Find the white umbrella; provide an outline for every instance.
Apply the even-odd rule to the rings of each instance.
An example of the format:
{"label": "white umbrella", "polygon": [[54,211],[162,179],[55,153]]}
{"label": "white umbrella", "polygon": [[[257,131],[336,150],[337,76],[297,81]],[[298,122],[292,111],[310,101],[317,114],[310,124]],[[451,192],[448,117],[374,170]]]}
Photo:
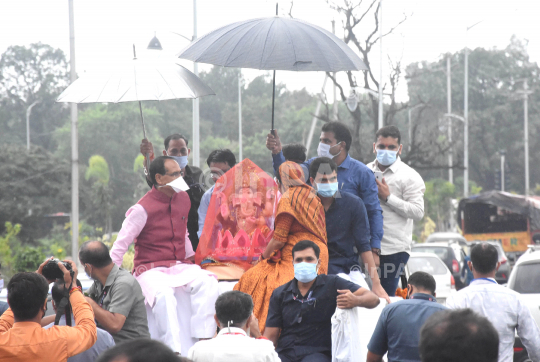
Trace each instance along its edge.
{"label": "white umbrella", "polygon": [[275,70],[304,71],[322,71],[333,72],[349,70],[368,70],[367,66],[352,49],[335,35],[320,27],[300,20],[275,16],[270,18],[252,19],[227,25],[213,31],[196,40],[179,54],[179,58],[184,58],[192,61],[230,67],[250,68],[266,70],[273,70],[272,125],[272,131],[274,127]]}
{"label": "white umbrella", "polygon": [[55,101],[60,102],[89,103],[112,103],[138,101],[143,129],[144,139],[146,136],[141,101],[147,101],[152,100],[157,101],[174,99],[193,98],[215,94],[211,88],[206,85],[194,74],[182,66],[173,61],[159,60],[143,60],[137,59],[134,46],[134,58],[129,63],[114,67],[106,72],[94,74],[86,74],[82,76],[65,89]]}

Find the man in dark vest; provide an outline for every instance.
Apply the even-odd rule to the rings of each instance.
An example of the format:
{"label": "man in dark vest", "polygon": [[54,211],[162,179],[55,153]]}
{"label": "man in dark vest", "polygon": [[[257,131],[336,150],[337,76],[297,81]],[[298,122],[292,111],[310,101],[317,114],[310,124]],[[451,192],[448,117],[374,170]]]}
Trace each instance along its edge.
{"label": "man in dark vest", "polygon": [[[198,223],[198,209],[203,195],[205,191],[205,186],[201,183],[202,177],[202,172],[200,168],[188,165],[188,157],[190,153],[188,146],[188,139],[181,134],[175,133],[165,138],[164,143],[165,150],[162,150],[163,156],[169,156],[175,159],[181,169],[183,179],[189,187],[187,191],[191,204],[189,214],[187,227],[190,241],[194,250],[196,250],[199,242]],[[145,157],[148,155],[151,162],[154,158],[153,144],[144,138],[140,146],[140,151]],[[153,186],[147,171],[147,182],[151,188]]]}
{"label": "man in dark vest", "polygon": [[204,271],[197,265],[192,264],[189,258],[194,254],[191,246],[186,237],[188,215],[191,205],[189,197],[186,191],[188,187],[181,175],[181,168],[174,158],[167,156],[159,156],[151,163],[149,172],[153,187],[139,202],[128,210],[125,221],[111,250],[111,257],[115,264],[121,266],[124,255],[131,244],[135,242],[134,275],[141,286],[145,299],[150,333],[152,338],[160,340],[176,352],[187,355],[190,347],[200,339],[211,338],[214,334],[216,329],[214,304],[218,296],[217,280],[214,274]]}

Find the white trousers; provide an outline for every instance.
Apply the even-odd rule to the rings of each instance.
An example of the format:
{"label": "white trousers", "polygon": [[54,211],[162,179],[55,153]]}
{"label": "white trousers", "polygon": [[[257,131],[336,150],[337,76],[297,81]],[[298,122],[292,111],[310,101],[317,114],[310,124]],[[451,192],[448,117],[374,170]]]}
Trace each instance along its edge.
{"label": "white trousers", "polygon": [[202,274],[197,278],[188,284],[178,287],[164,287],[156,293],[154,306],[152,307],[145,303],[146,307],[150,333],[152,338],[160,341],[168,346],[175,352],[180,352],[182,356],[187,356],[189,349],[201,338],[212,338],[216,331],[216,324],[214,319],[215,311],[215,302],[218,296],[218,283],[216,278]]}

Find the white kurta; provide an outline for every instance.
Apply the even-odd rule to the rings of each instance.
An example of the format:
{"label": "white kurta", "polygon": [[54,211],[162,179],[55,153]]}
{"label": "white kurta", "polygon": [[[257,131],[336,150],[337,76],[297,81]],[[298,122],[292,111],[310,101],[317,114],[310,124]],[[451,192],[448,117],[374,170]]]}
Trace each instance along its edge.
{"label": "white kurta", "polygon": [[[211,338],[215,333],[217,327],[214,319],[215,309],[215,302],[219,294],[218,289],[217,277],[213,274],[202,269],[197,265],[177,262],[177,265],[168,268],[162,267],[152,269],[136,276],[144,295],[150,334],[153,339],[159,340],[168,346],[174,351],[186,355],[190,348],[201,338]],[[130,246],[137,238],[147,222],[147,212],[141,205],[137,204],[128,210],[121,229],[111,251],[111,257],[114,263],[120,266],[123,260],[123,256]],[[194,252],[188,237],[185,238],[186,258],[193,256]]]}

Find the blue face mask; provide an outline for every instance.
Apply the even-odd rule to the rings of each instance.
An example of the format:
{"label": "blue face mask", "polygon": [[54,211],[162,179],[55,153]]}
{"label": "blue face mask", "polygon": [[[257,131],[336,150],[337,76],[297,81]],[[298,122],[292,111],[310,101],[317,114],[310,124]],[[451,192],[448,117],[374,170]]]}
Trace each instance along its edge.
{"label": "blue face mask", "polygon": [[171,157],[175,159],[175,160],[179,165],[181,169],[183,169],[187,166],[188,162],[188,156],[169,156]]}
{"label": "blue face mask", "polygon": [[310,282],[316,278],[317,276],[317,264],[303,262],[301,263],[294,264],[294,274],[296,279],[301,282],[306,283]]}
{"label": "blue face mask", "polygon": [[316,183],[317,187],[317,192],[320,196],[325,197],[331,197],[335,195],[337,193],[338,189],[338,183],[336,182],[334,183]]}
{"label": "blue face mask", "polygon": [[383,150],[377,150],[377,157],[376,155],[377,160],[381,165],[385,166],[389,166],[393,164],[396,161],[397,157],[397,151]]}

